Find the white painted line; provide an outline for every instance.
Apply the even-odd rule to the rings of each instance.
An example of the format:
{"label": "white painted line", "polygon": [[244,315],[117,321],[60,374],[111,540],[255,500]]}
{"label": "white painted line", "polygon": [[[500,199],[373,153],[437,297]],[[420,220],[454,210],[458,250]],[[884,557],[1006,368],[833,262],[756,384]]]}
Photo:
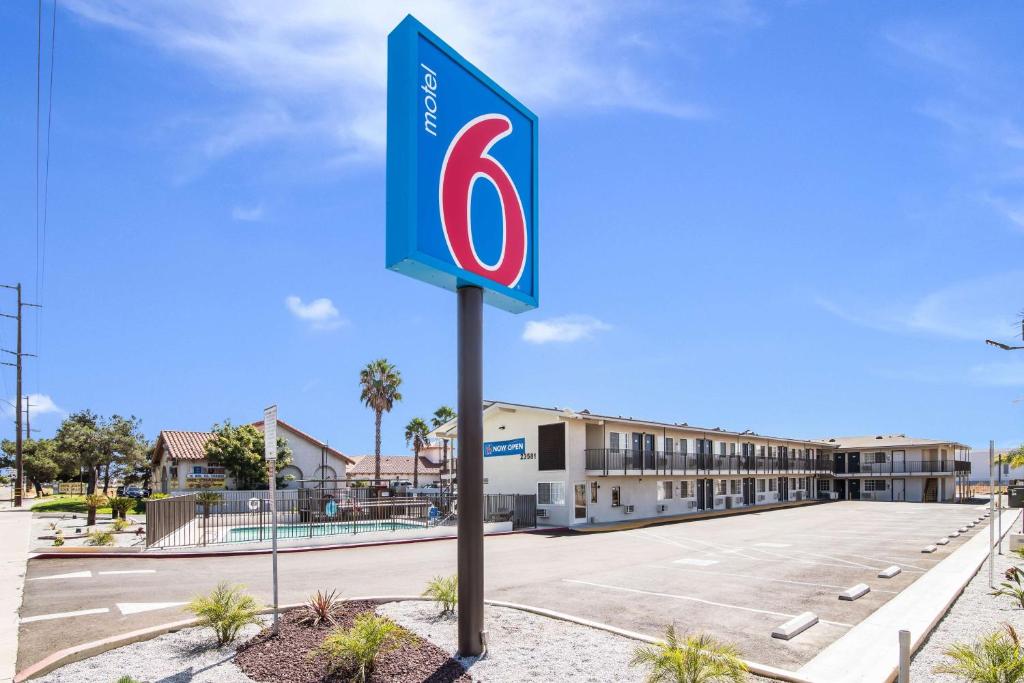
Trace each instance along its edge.
{"label": "white painted line", "polygon": [[894,565],[887,568],[878,573],[878,578],[886,578],[884,579],[892,578],[897,575],[901,573],[902,569],[898,566]]}
{"label": "white painted line", "polygon": [[818,618],[813,612],[804,612],[772,630],[772,637],[788,641],[819,622]]}
{"label": "white painted line", "polygon": [[156,573],[156,570],[152,569],[142,569],[140,570],[122,570],[102,571],[96,572],[100,575],[113,575],[136,574],[143,574]]}
{"label": "white painted line", "polygon": [[116,606],[123,616],[144,612],[175,607],[187,604],[186,602],[155,602],[153,603],[117,603]]}
{"label": "white painted line", "polygon": [[[674,569],[692,573],[696,573],[714,576],[726,576],[754,580],[816,587],[834,589],[842,589],[844,586],[803,581],[779,579],[770,577],[745,574],[741,574],[719,571],[705,571],[697,569],[690,569],[683,567],[668,567],[661,565],[652,564],[646,566],[662,569]],[[881,589],[875,589],[875,592],[897,595],[899,591]]]}
{"label": "white painted line", "polygon": [[692,558],[683,558],[672,562],[675,564],[682,564],[698,566],[710,566],[718,563],[718,560],[712,560]]}
{"label": "white painted line", "polygon": [[839,594],[839,600],[852,601],[857,599],[870,592],[870,588],[867,584],[861,583],[851,587]]}
{"label": "white painted line", "polygon": [[21,623],[28,623],[41,621],[68,618],[72,617],[88,615],[108,613],[110,611],[107,607],[90,609],[75,611],[46,614],[28,617],[22,617],[20,620]]}
{"label": "white painted line", "polygon": [[86,578],[91,578],[92,575],[90,571],[80,571],[76,572],[46,576],[36,577],[28,579],[33,581],[38,580],[63,579]]}
{"label": "white painted line", "polygon": [[756,547],[781,548],[786,548],[791,546],[791,544],[781,543],[763,542],[759,542],[759,543],[752,544]]}
{"label": "white painted line", "polygon": [[[716,602],[695,597],[676,594],[671,594],[617,586],[573,579],[563,579],[564,582],[573,583],[611,590],[684,600],[705,604],[718,607],[722,607],[763,614],[792,618],[796,615],[768,610],[757,609],[738,605]],[[822,620],[822,622],[841,627],[851,628],[852,624]]]}
{"label": "white painted line", "polygon": [[947,545],[949,542],[949,538],[947,537],[943,537],[936,541],[936,545]]}
{"label": "white painted line", "polygon": [[922,554],[923,553],[934,553],[937,549],[938,548],[934,545],[929,545],[921,549]]}

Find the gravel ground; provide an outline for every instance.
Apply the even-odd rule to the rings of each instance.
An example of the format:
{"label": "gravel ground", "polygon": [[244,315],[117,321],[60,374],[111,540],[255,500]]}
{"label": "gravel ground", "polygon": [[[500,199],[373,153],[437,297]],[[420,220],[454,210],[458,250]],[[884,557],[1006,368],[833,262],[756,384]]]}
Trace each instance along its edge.
{"label": "gravel ground", "polygon": [[[1017,607],[1011,598],[992,596],[988,580],[988,565],[987,560],[927,640],[913,657],[911,669],[911,680],[941,683],[959,683],[960,679],[950,675],[933,673],[934,666],[947,659],[942,652],[956,642],[968,643],[975,641],[982,635],[998,629],[1004,622],[1009,624],[1019,631],[1024,630],[1024,611]],[[995,577],[997,586],[1003,579],[1003,573],[1012,565],[1024,567],[1024,561],[1009,552],[1007,539],[1003,539],[1003,556],[997,555],[995,559]]]}
{"label": "gravel ground", "polygon": [[[88,545],[85,538],[72,538],[80,528],[83,534],[94,530],[113,531],[113,522],[109,514],[97,515],[97,525],[86,526],[86,514],[52,512],[54,513],[37,513],[33,514],[32,539],[32,547],[38,549],[47,549],[53,547],[54,525],[65,534],[65,547],[79,547]],[[134,531],[140,527],[145,528],[145,515],[131,514],[127,516],[131,524],[130,533],[114,532],[115,547],[145,546],[145,535],[138,536]]]}
{"label": "gravel ground", "polygon": [[[135,679],[148,683],[252,683],[252,679],[247,676],[231,661],[235,654],[236,646],[230,645],[220,649],[215,649],[212,631],[204,628],[190,628],[174,633],[166,634],[150,640],[125,646],[82,661],[70,664],[34,681],[45,683],[115,683],[122,675],[132,675]],[[237,644],[241,644],[259,632],[261,627],[252,625],[242,631]]]}
{"label": "gravel ground", "polygon": [[[489,653],[484,659],[459,658],[474,681],[504,683],[566,681],[577,683],[614,683],[644,680],[644,671],[628,665],[637,641],[603,631],[512,609],[487,605],[485,609]],[[437,608],[433,603],[416,601],[383,604],[377,610],[411,631],[433,642],[450,654],[457,650],[455,618],[437,619]],[[760,677],[749,676],[749,682],[768,681]]]}

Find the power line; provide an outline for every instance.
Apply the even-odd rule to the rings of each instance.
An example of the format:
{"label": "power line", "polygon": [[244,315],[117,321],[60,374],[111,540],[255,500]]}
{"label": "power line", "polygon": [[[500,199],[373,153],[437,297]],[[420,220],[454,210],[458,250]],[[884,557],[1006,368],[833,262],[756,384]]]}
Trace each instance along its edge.
{"label": "power line", "polygon": [[[43,195],[42,244],[36,296],[41,305],[43,302],[43,295],[45,284],[46,249],[48,217],[48,186],[50,162],[53,92],[56,45],[56,28],[58,4],[59,0],[54,0],[51,27],[51,47],[47,107],[46,130],[46,149],[43,188]],[[41,351],[40,321],[41,315],[37,315],[35,321],[35,339],[37,352]],[[40,390],[40,366],[37,362],[35,371],[37,394]]]}
{"label": "power line", "polygon": [[36,270],[35,284],[37,293],[39,288],[40,254],[40,134],[40,121],[41,61],[42,4],[42,0],[37,0],[37,40],[35,124],[35,214],[36,248],[35,260]]}

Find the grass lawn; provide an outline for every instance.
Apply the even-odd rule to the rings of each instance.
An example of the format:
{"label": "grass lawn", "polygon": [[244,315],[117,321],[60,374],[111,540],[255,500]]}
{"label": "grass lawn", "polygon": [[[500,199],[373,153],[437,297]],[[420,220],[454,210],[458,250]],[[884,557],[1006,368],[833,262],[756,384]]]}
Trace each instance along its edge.
{"label": "grass lawn", "polygon": [[[33,512],[67,512],[83,514],[88,514],[88,508],[85,503],[85,497],[76,495],[61,495],[56,496],[34,505],[31,508]],[[110,515],[112,511],[109,506],[97,508],[97,515]],[[137,501],[132,510],[138,511]]]}

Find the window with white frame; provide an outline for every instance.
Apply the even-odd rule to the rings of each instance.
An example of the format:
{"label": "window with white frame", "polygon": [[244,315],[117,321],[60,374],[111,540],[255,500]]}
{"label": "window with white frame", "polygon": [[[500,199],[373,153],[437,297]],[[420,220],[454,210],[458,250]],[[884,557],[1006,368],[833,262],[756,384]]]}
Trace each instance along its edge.
{"label": "window with white frame", "polygon": [[657,484],[657,500],[660,501],[668,500],[673,498],[673,481],[659,481]]}
{"label": "window with white frame", "polygon": [[817,483],[817,490],[819,491],[826,492],[830,491],[830,484],[829,480],[825,479],[819,479]]}
{"label": "window with white frame", "polygon": [[884,464],[886,461],[886,454],[883,452],[874,452],[874,464]]}
{"label": "window with white frame", "polygon": [[613,450],[617,450],[620,448],[619,439],[619,433],[615,432],[611,432],[609,435],[609,448]]}
{"label": "window with white frame", "polygon": [[591,503],[598,503],[598,496],[599,486],[598,482],[594,481],[591,484]]}
{"label": "window with white frame", "polygon": [[669,454],[674,453],[674,439],[671,437],[666,437],[664,440],[664,451]]}
{"label": "window with white frame", "polygon": [[729,455],[731,456],[735,456],[736,454],[736,443],[730,443],[729,446]]}
{"label": "window with white frame", "polygon": [[869,479],[864,481],[864,491],[886,491],[886,480],[873,480]]}
{"label": "window with white frame", "polygon": [[776,491],[777,484],[777,480],[775,478],[771,478],[769,479],[768,480],[768,489],[771,493]]}
{"label": "window with white frame", "polygon": [[680,481],[680,498],[686,498],[690,497],[689,486],[689,482],[684,480],[685,481]]}
{"label": "window with white frame", "polygon": [[680,439],[680,452],[684,454],[684,455],[687,453],[688,445],[687,439]]}
{"label": "window with white frame", "polygon": [[726,495],[727,491],[727,480],[716,480],[717,488],[717,495]]}
{"label": "window with white frame", "polygon": [[537,487],[537,505],[565,505],[565,486],[564,482],[538,482]]}
{"label": "window with white frame", "polygon": [[617,507],[621,506],[621,491],[619,486],[613,486],[611,489],[612,507]]}
{"label": "window with white frame", "polygon": [[727,453],[727,446],[725,442],[720,442],[719,445],[719,454],[724,457]]}
{"label": "window with white frame", "polygon": [[740,481],[734,479],[730,481],[730,494],[735,495],[740,493]]}
{"label": "window with white frame", "polygon": [[796,489],[797,487],[797,482],[796,478],[790,478],[789,483],[789,488],[792,489]]}
{"label": "window with white frame", "polygon": [[757,492],[764,493],[766,489],[766,479],[757,479]]}

